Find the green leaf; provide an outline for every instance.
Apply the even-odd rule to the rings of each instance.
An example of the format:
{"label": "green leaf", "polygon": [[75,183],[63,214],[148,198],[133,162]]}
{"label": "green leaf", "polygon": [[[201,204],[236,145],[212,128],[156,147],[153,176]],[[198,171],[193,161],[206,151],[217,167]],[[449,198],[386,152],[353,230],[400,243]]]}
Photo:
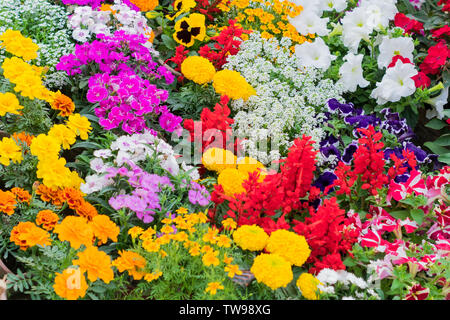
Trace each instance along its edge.
{"label": "green leaf", "polygon": [[444,153],[446,154],[441,154],[438,159],[439,161],[448,165],[450,165],[450,153]]}
{"label": "green leaf", "polygon": [[401,210],[397,211],[389,212],[390,215],[396,219],[404,220],[405,219],[408,217],[409,217],[409,212],[406,210]]}
{"label": "green leaf", "polygon": [[81,142],[76,143],[71,147],[72,149],[77,148],[94,149],[96,150],[104,148],[100,145],[100,144],[92,142],[83,141]]}
{"label": "green leaf", "polygon": [[449,146],[450,144],[450,134],[445,134],[441,136],[436,140],[435,139],[434,143],[440,146]]}
{"label": "green leaf", "polygon": [[356,265],[356,264],[352,258],[348,257],[343,261],[343,264],[348,267],[352,267]]}
{"label": "green leaf", "polygon": [[410,211],[411,215],[411,216],[414,220],[415,221],[420,225],[422,224],[424,216],[424,214],[423,210],[419,209],[414,209]]}
{"label": "green leaf", "polygon": [[425,142],[424,145],[425,146],[431,150],[434,153],[439,155],[444,154],[449,152],[449,150],[443,147],[432,142]]}
{"label": "green leaf", "polygon": [[443,121],[436,118],[434,118],[426,124],[424,125],[427,127],[432,129],[439,130],[445,127],[447,124]]}
{"label": "green leaf", "polygon": [[174,39],[165,34],[162,34],[161,38],[163,42],[166,46],[167,48],[171,49],[175,49],[176,45],[176,43]]}

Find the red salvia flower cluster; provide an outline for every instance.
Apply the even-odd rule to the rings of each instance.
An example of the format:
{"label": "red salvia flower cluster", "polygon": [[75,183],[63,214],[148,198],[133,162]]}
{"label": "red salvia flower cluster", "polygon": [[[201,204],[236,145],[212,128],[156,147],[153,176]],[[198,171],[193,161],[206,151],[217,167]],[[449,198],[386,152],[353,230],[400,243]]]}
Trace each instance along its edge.
{"label": "red salvia flower cluster", "polygon": [[402,150],[402,154],[403,158],[398,158],[395,154],[391,154],[389,158],[393,161],[393,165],[388,169],[388,174],[389,180],[395,179],[395,177],[402,175],[408,170],[408,166],[412,168],[416,167],[417,163],[414,152],[411,151],[407,149],[403,149],[405,150]]}
{"label": "red salvia flower cluster", "polygon": [[[295,210],[303,209],[308,203],[303,204],[300,199],[306,197],[310,189],[314,176],[316,151],[311,147],[314,143],[310,137],[304,136],[295,140],[293,145],[289,150],[288,157],[282,161],[279,173],[271,174],[267,175],[264,180],[258,182],[259,174],[258,172],[251,173],[248,179],[242,184],[246,191],[232,198],[221,195],[220,189],[215,189],[212,196],[212,200],[217,204],[222,202],[228,199],[230,211],[226,215],[236,219],[238,225],[251,224],[256,224],[261,226],[269,233],[280,228],[289,229],[289,225],[285,219],[286,215]],[[272,218],[282,209],[282,216],[275,222]]]}
{"label": "red salvia flower cluster", "polygon": [[357,131],[363,135],[358,141],[359,145],[353,156],[353,169],[349,166],[339,162],[335,172],[338,178],[333,183],[325,189],[325,194],[333,187],[339,187],[335,193],[351,195],[351,188],[358,179],[362,182],[361,189],[368,190],[373,195],[378,194],[377,189],[381,189],[388,181],[388,177],[384,173],[384,167],[385,163],[383,150],[384,144],[380,141],[382,137],[381,132],[376,132],[373,126],[370,126],[366,129],[360,127]]}
{"label": "red salvia flower cluster", "polygon": [[206,16],[208,20],[214,20],[214,19],[213,15],[222,13],[222,10],[217,7],[222,1],[223,0],[216,0],[211,3],[207,0],[197,0],[197,6],[192,10],[198,12]]}
{"label": "red salvia flower cluster", "polygon": [[317,274],[321,269],[328,268],[336,270],[345,269],[342,259],[341,254],[345,254],[352,249],[353,244],[356,242],[359,234],[359,229],[353,226],[354,222],[352,218],[346,218],[344,210],[340,209],[335,197],[329,199],[325,199],[323,204],[315,212],[313,208],[310,208],[310,216],[305,218],[303,222],[295,220],[293,222],[296,226],[292,229],[297,233],[305,237],[311,249],[311,254],[306,263],[312,263],[314,266],[308,271]]}
{"label": "red salvia flower cluster", "polygon": [[[181,73],[181,65],[186,58],[187,58],[187,54],[189,53],[189,50],[185,50],[185,48],[183,45],[179,45],[176,49],[175,56],[166,60],[165,63],[167,64],[169,61],[175,63],[176,65],[177,66],[173,69],[176,71]],[[178,81],[181,82],[184,78],[182,75],[178,77]]]}
{"label": "red salvia flower cluster", "polygon": [[199,55],[209,60],[213,63],[217,70],[220,70],[226,62],[227,56],[231,55],[235,55],[238,53],[240,45],[242,41],[241,36],[245,33],[249,33],[250,31],[245,30],[239,26],[237,26],[235,20],[229,20],[229,25],[222,30],[219,35],[211,38],[215,42],[212,46],[206,45],[202,46],[198,51]]}
{"label": "red salvia flower cluster", "polygon": [[[219,103],[216,104],[213,111],[207,108],[203,108],[200,117],[200,121],[194,121],[191,119],[184,119],[184,128],[190,132],[191,142],[196,141],[202,141],[202,152],[220,136],[222,141],[221,141],[223,148],[226,148],[228,142],[232,142],[230,138],[232,131],[230,125],[234,123],[233,119],[228,117],[230,114],[230,110],[228,106],[229,98],[226,96],[222,96]],[[201,130],[195,130],[196,126],[201,127]],[[201,134],[201,136],[195,136],[195,134]]]}

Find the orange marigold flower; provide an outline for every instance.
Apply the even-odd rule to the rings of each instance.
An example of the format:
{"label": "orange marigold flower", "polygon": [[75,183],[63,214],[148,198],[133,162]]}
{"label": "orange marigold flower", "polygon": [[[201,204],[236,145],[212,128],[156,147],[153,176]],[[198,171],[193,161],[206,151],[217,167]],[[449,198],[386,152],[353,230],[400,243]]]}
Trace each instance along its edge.
{"label": "orange marigold flower", "polygon": [[79,249],[81,245],[86,245],[84,246],[89,247],[93,245],[94,235],[93,231],[90,225],[88,224],[86,219],[82,217],[72,216],[67,216],[60,224],[56,225],[54,229],[54,233],[58,234],[58,238],[62,241],[69,241],[71,246],[75,249]]}
{"label": "orange marigold flower", "polygon": [[10,191],[4,191],[0,190],[0,212],[3,212],[10,216],[11,215],[13,214],[17,203],[15,195]]}
{"label": "orange marigold flower", "polygon": [[213,250],[212,251],[208,251],[202,258],[203,263],[205,266],[209,266],[213,265],[214,266],[218,266],[220,262],[221,261],[217,258],[218,252]]}
{"label": "orange marigold flower", "polygon": [[149,282],[153,281],[157,279],[161,276],[162,276],[162,272],[160,271],[156,271],[158,272],[149,273],[145,274],[144,279],[145,280],[148,282]]}
{"label": "orange marigold flower", "polygon": [[71,115],[73,113],[75,109],[75,105],[71,98],[65,95],[58,91],[55,95],[54,98],[53,102],[51,104],[52,109],[58,110],[61,112],[57,115],[64,117]]}
{"label": "orange marigold flower", "polygon": [[108,240],[108,238],[117,243],[117,237],[120,232],[120,228],[106,215],[95,215],[89,223],[93,230],[95,237],[99,240],[98,245],[105,244]]}
{"label": "orange marigold flower", "polygon": [[146,262],[145,258],[138,254],[132,251],[122,251],[118,252],[120,256],[112,262],[113,266],[117,267],[118,271],[121,272],[128,271],[128,274],[136,280],[140,280],[145,274],[142,269],[146,266]]}
{"label": "orange marigold flower", "polygon": [[42,228],[49,231],[53,229],[58,222],[59,221],[59,217],[57,214],[50,210],[40,210],[36,218],[36,224],[38,225],[42,225]]}
{"label": "orange marigold flower", "polygon": [[134,226],[136,227],[133,227],[128,230],[128,234],[134,239],[136,238],[144,232],[144,230],[140,227],[138,226]]}
{"label": "orange marigold flower", "polygon": [[63,197],[70,209],[75,210],[82,205],[84,201],[83,194],[80,190],[72,187],[67,187],[62,190]]}
{"label": "orange marigold flower", "polygon": [[98,248],[94,246],[85,249],[83,252],[79,252],[77,255],[79,259],[72,261],[73,265],[78,265],[82,273],[87,272],[87,276],[90,281],[93,282],[100,279],[107,283],[114,279],[114,273],[112,269],[111,259],[109,255],[102,251],[98,250]]}
{"label": "orange marigold flower", "polygon": [[97,210],[93,205],[86,201],[83,201],[80,206],[78,206],[75,210],[78,215],[87,219],[90,221],[92,221],[93,217],[97,216],[98,214]]}
{"label": "orange marigold flower", "polygon": [[58,188],[50,188],[46,186],[43,184],[39,184],[36,190],[36,194],[40,195],[41,199],[45,202],[49,202],[56,206],[60,207],[65,201],[62,190]]}
{"label": "orange marigold flower", "polygon": [[32,140],[34,137],[33,135],[25,133],[26,132],[20,132],[18,133],[13,133],[12,136],[17,142],[21,141],[25,143],[29,146],[31,145]]}
{"label": "orange marigold flower", "polygon": [[82,299],[85,295],[88,287],[85,277],[81,272],[80,269],[75,269],[69,267],[61,273],[56,273],[55,282],[53,286],[55,293],[62,298],[69,300],[76,300],[81,297]]}
{"label": "orange marigold flower", "polygon": [[14,194],[17,201],[22,202],[27,202],[29,205],[31,198],[31,197],[30,193],[26,190],[21,188],[15,187],[10,190],[13,194]]}
{"label": "orange marigold flower", "polygon": [[43,246],[51,244],[50,234],[46,231],[38,227],[32,222],[21,222],[13,228],[10,235],[10,241],[21,247],[20,248],[21,250],[25,250],[36,245],[41,245]]}

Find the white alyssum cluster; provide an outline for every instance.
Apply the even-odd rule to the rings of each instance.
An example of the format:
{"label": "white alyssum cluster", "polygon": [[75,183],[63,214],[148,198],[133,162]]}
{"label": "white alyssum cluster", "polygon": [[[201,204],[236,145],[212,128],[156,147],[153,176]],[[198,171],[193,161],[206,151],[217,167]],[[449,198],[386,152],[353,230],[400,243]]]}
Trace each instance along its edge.
{"label": "white alyssum cluster", "polygon": [[[111,9],[114,13],[110,11],[101,11],[93,9],[89,6],[80,6],[75,8],[74,12],[70,17],[68,21],[69,26],[73,29],[72,35],[74,39],[80,42],[85,42],[89,40],[94,36],[100,34],[110,35],[118,30],[122,30],[130,34],[135,34],[144,35],[150,37],[152,30],[148,25],[146,19],[141,12],[135,11],[125,4],[123,4],[121,0],[115,0],[114,5],[111,6]],[[148,42],[148,46],[151,46],[150,42]]]}
{"label": "white alyssum cluster", "polygon": [[233,126],[235,134],[245,140],[243,144],[247,154],[265,164],[285,156],[294,139],[305,134],[311,136],[317,143],[326,135],[321,127],[324,116],[322,111],[328,100],[334,98],[341,100],[342,88],[329,79],[323,79],[323,74],[321,70],[304,66],[301,58],[290,53],[291,40],[286,38],[279,41],[275,39],[264,39],[255,31],[248,40],[242,43],[238,54],[229,57],[225,68],[237,71],[253,86],[257,93],[246,101],[240,100],[231,101],[231,108],[237,112]]}
{"label": "white alyssum cluster", "polygon": [[318,287],[323,293],[330,294],[346,294],[342,298],[342,300],[367,299],[371,298],[380,299],[379,295],[375,291],[372,283],[356,276],[352,273],[342,270],[336,270],[325,268],[320,271],[316,278],[322,283]]}
{"label": "white alyssum cluster", "polygon": [[[9,29],[21,31],[24,36],[31,37],[35,43],[39,45],[38,57],[32,62],[39,66],[47,66],[48,70],[44,79],[44,84],[52,89],[57,89],[62,87],[68,80],[66,73],[56,71],[55,66],[59,61],[60,57],[73,51],[74,44],[71,38],[71,32],[67,25],[68,13],[65,7],[56,5],[47,0],[0,0],[0,34]],[[0,49],[0,63],[4,58],[4,49]]]}
{"label": "white alyssum cluster", "polygon": [[192,180],[196,180],[200,178],[198,171],[193,167],[184,163],[179,164],[176,159],[172,146],[148,132],[144,132],[146,133],[120,136],[112,142],[109,149],[99,149],[93,152],[94,157],[90,162],[90,167],[95,173],[86,177],[85,183],[81,185],[80,190],[87,194],[99,191],[113,184],[113,180],[106,177],[109,168],[119,168],[129,162],[136,164],[145,160],[149,157],[156,157],[161,167],[169,172],[173,175],[177,175],[182,172],[188,172]]}

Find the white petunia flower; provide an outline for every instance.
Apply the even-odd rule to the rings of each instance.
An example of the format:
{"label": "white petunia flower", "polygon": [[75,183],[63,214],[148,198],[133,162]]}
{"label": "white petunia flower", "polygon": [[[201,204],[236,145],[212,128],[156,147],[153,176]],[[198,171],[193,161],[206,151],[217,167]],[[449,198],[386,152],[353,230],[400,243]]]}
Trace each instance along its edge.
{"label": "white petunia flower", "polygon": [[347,61],[339,68],[339,73],[341,77],[337,83],[341,83],[346,91],[355,92],[358,86],[363,88],[370,84],[370,82],[363,78],[363,73],[362,64],[363,54],[355,55],[349,52],[343,59]]}
{"label": "white petunia flower", "polygon": [[387,69],[387,70],[381,81],[377,83],[377,87],[372,91],[371,96],[372,98],[377,99],[377,103],[381,105],[387,102],[397,102],[403,97],[409,96],[416,91],[415,82],[410,78],[414,76],[418,73],[413,64],[409,63],[404,63],[400,60],[398,60],[395,66]]}
{"label": "white petunia flower", "polygon": [[346,9],[348,4],[347,5],[347,0],[322,0],[322,5],[323,11],[329,11],[336,10],[336,12],[340,12]]}
{"label": "white petunia flower", "polygon": [[442,120],[444,117],[444,106],[448,103],[449,87],[447,87],[443,89],[439,95],[433,98],[426,101],[428,103],[434,107],[432,110],[428,110],[426,113],[426,117],[429,119],[436,117]]}
{"label": "white petunia flower", "polygon": [[325,43],[322,38],[316,38],[314,42],[307,42],[295,45],[295,55],[302,61],[304,66],[309,67],[313,67],[324,70],[328,69],[331,65],[331,61],[336,59],[336,56],[332,55],[328,47]]}
{"label": "white petunia flower", "polygon": [[350,12],[346,13],[346,14],[342,20],[342,39],[345,46],[349,48],[350,52],[357,53],[358,48],[362,39],[369,41],[369,36],[372,32],[373,28],[368,22],[369,17],[365,9],[359,7]]}
{"label": "white petunia flower", "polygon": [[326,36],[330,32],[327,28],[327,25],[329,18],[321,18],[315,13],[311,11],[307,11],[303,10],[300,15],[288,20],[296,29],[299,33],[304,35],[311,34],[316,34],[320,36]]}
{"label": "white petunia flower", "polygon": [[396,55],[400,55],[405,58],[408,58],[412,63],[414,56],[413,58],[414,44],[413,39],[409,37],[390,38],[386,36],[382,38],[382,41],[379,47],[380,52],[377,60],[379,68],[387,67],[391,62],[393,57]]}
{"label": "white petunia flower", "polygon": [[359,7],[362,10],[364,10],[368,18],[367,23],[373,28],[377,30],[388,27],[390,21],[394,19],[395,16],[398,11],[396,5],[397,0],[362,0]]}

